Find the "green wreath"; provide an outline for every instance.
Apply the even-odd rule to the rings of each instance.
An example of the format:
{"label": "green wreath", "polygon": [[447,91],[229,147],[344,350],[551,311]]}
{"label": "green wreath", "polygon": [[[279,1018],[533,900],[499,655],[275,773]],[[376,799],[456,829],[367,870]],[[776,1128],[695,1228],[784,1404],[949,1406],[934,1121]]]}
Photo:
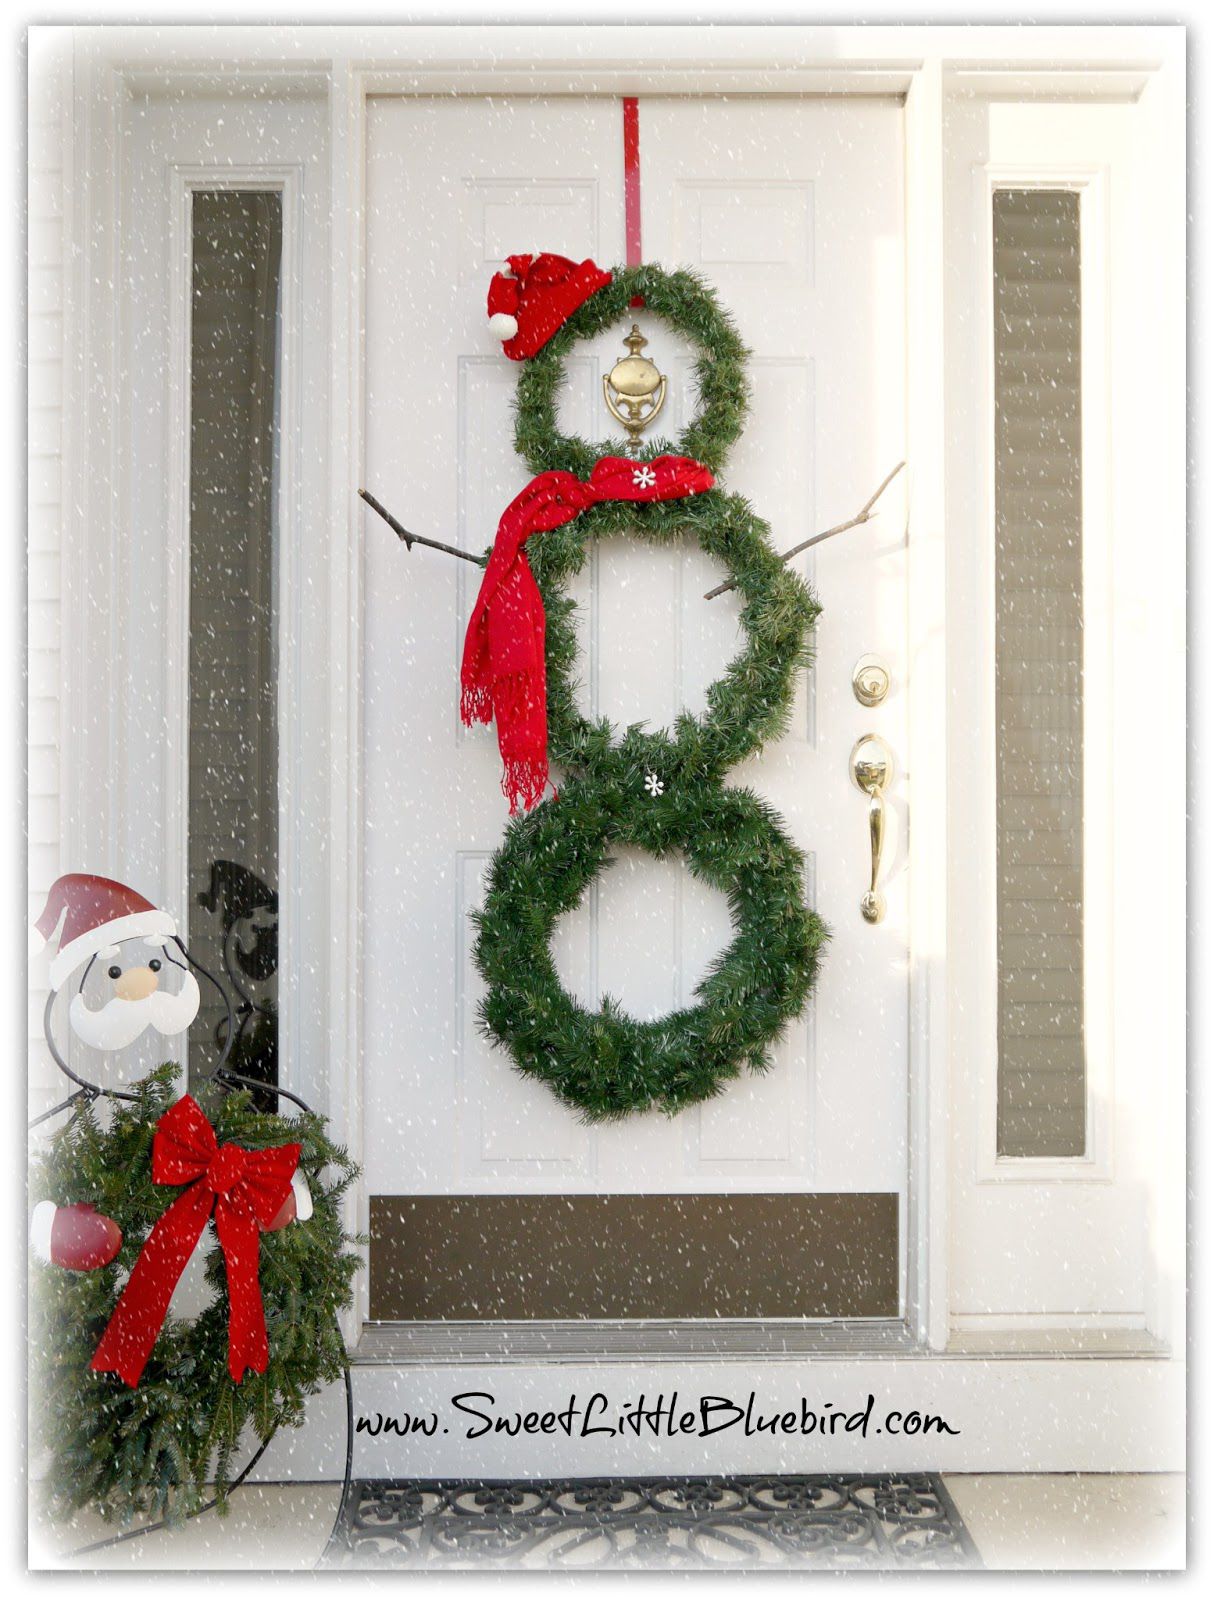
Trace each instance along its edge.
{"label": "green wreath", "polygon": [[[479,914],[475,959],[488,987],[479,1012],[482,1026],[526,1075],[537,1077],[591,1122],[656,1108],[671,1114],[714,1095],[744,1068],[764,1069],[772,1042],[806,1004],[828,934],[820,918],[805,906],[804,858],[768,807],[751,793],[722,785],[728,770],[787,729],[798,675],[811,661],[810,634],[820,608],[806,585],[781,562],[770,541],[770,530],[742,497],[716,489],[681,500],[643,503],[604,502],[530,541],[528,551],[547,616],[548,737],[550,756],[569,774],[558,795],[512,823],[490,869],[486,899]],[[594,539],[618,533],[666,544],[690,535],[728,571],[740,594],[743,649],[708,691],[705,716],[681,713],[669,729],[627,728],[621,737],[608,719],[590,721],[576,708],[576,607],[564,591]],[[697,1002],[653,1022],[637,1022],[609,995],[594,1012],[579,1005],[561,985],[548,946],[557,919],[577,906],[594,876],[607,865],[611,842],[635,844],[659,857],[681,852],[692,874],[725,892],[736,935],[697,989]],[[637,461],[668,453],[691,456],[718,471],[746,416],[745,348],[709,287],[692,274],[644,267],[614,270],[612,283],[586,301],[520,374],[515,444],[535,473],[562,468],[586,479],[601,456],[619,454],[618,442],[589,443],[560,434],[555,415],[565,359],[576,342],[594,336],[626,314],[633,296],[698,346],[699,413],[677,439],[648,442]]]}
{"label": "green wreath", "polygon": [[[545,803],[513,824],[491,867],[486,903],[479,915],[478,961],[489,986],[481,1014],[493,1037],[507,1043],[520,1070],[547,1083],[561,1098],[594,1119],[608,1119],[653,1106],[671,1114],[715,1094],[745,1066],[762,1070],[767,1048],[807,1001],[825,934],[821,922],[804,905],[804,859],[765,804],[749,791],[692,783],[671,785],[669,804],[632,805],[643,772],[624,759],[611,777],[580,777],[562,788],[559,803]],[[586,1011],[562,988],[548,944],[558,917],[576,907],[593,878],[606,866],[611,842],[638,845],[659,858],[681,850],[692,875],[727,894],[737,934],[698,987],[698,1003],[648,1023],[634,1020],[609,996],[597,1012]]]}
{"label": "green wreath", "polygon": [[[527,550],[545,605],[549,751],[554,761],[568,770],[610,773],[617,755],[686,781],[716,782],[732,767],[787,730],[798,676],[813,660],[808,635],[821,609],[803,582],[782,563],[770,541],[770,529],[741,497],[716,489],[682,500],[646,503],[603,502],[584,511],[578,518],[531,541]],[[746,643],[708,692],[706,715],[679,714],[671,728],[647,733],[641,725],[629,726],[619,744],[611,720],[588,721],[577,708],[577,608],[564,588],[585,563],[591,540],[623,534],[658,544],[677,544],[689,535],[725,568],[742,598],[740,625]]]}
{"label": "green wreath", "polygon": [[701,351],[695,367],[700,403],[696,416],[675,441],[657,437],[642,444],[636,458],[641,462],[666,453],[688,456],[719,472],[746,419],[749,393],[745,367],[748,352],[732,322],[707,284],[688,270],[669,272],[652,265],[612,268],[612,281],[582,304],[533,358],[523,363],[516,394],[516,448],[534,473],[562,469],[586,479],[600,458],[621,453],[618,437],[594,444],[560,433],[556,407],[564,376],[564,362],[575,344],[601,334],[626,315],[635,296],[643,297],[646,310],[686,338]]}
{"label": "green wreath", "polygon": [[109,1521],[147,1514],[179,1521],[198,1509],[211,1486],[223,1512],[242,1432],[247,1426],[264,1442],[279,1426],[301,1426],[307,1398],[343,1375],[348,1361],[335,1314],[351,1302],[351,1278],[360,1262],[342,1225],[338,1201],[357,1175],[355,1165],[326,1137],[324,1120],[311,1114],[283,1118],[254,1110],[249,1092],[198,1091],[220,1144],[232,1142],[253,1150],[298,1141],[302,1147],[299,1164],[313,1196],[313,1216],[261,1237],[259,1279],[271,1354],[266,1372],[233,1384],[228,1372],[228,1298],[222,1256],[211,1227],[204,1275],[214,1297],[196,1319],[167,1318],[137,1389],[89,1369],[93,1354],[148,1232],[180,1192],[152,1180],[151,1151],[156,1122],[178,1097],[178,1068],[169,1062],[132,1087],[136,1102],[116,1102],[104,1126],[92,1101],[84,1102],[31,1166],[31,1193],[61,1205],[89,1203],[120,1226],[124,1244],[113,1263],[86,1273],[34,1264],[30,1332],[41,1409],[34,1426],[49,1457],[47,1478],[53,1514],[60,1517],[88,1504]]}

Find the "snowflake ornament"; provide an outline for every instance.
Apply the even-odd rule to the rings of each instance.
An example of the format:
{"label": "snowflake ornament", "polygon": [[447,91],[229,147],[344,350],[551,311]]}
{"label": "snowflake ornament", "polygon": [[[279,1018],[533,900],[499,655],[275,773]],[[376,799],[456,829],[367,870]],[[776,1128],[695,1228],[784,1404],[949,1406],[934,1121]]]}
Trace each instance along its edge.
{"label": "snowflake ornament", "polygon": [[633,482],[635,486],[645,489],[654,487],[657,481],[655,472],[649,466],[642,466],[633,471]]}
{"label": "snowflake ornament", "polygon": [[646,790],[650,796],[656,798],[664,792],[664,784],[654,772],[647,772],[644,782]]}

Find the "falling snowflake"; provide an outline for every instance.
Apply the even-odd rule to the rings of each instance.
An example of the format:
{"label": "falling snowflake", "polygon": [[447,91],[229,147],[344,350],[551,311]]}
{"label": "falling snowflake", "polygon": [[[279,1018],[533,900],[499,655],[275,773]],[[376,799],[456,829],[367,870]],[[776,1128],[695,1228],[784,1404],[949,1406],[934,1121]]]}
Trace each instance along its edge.
{"label": "falling snowflake", "polygon": [[664,784],[654,772],[648,772],[644,780],[646,789],[651,797],[658,797],[664,792]]}
{"label": "falling snowflake", "polygon": [[636,469],[633,474],[633,483],[638,487],[645,489],[654,487],[657,481],[655,472],[647,465]]}

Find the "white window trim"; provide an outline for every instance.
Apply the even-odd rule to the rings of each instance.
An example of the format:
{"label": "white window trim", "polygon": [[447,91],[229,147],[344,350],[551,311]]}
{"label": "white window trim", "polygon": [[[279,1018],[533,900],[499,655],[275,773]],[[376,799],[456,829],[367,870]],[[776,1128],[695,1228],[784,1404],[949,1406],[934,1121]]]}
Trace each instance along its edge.
{"label": "white window trim", "polygon": [[[300,759],[300,585],[297,565],[303,509],[299,490],[302,322],[297,290],[302,259],[301,166],[288,164],[244,165],[171,163],[165,173],[170,224],[168,258],[170,278],[168,344],[174,369],[167,384],[167,592],[164,664],[169,696],[165,728],[167,781],[163,796],[164,879],[172,905],[179,906],[178,927],[188,946],[192,906],[189,893],[188,830],[190,807],[190,482],[193,237],[192,208],[195,193],[218,190],[275,193],[281,196],[282,222],[278,333],[278,386],[274,422],[279,435],[274,534],[278,547],[276,607],[278,618],[278,766],[279,958],[282,971],[293,970],[304,888],[298,867],[300,819],[293,802]],[[278,1004],[279,1053],[283,1061],[294,1061],[301,1030],[300,986],[283,985]]]}
{"label": "white window trim", "polygon": [[[950,411],[955,437],[971,442],[972,458],[955,453],[950,472],[951,602],[974,620],[956,639],[949,685],[966,731],[951,751],[952,801],[962,826],[950,871],[954,1149],[950,1350],[972,1348],[975,1334],[1013,1344],[1065,1319],[1094,1349],[1136,1327],[1143,1342],[1177,1348],[1183,1330],[1185,933],[1183,752],[1185,748],[1183,377],[1184,373],[1184,95],[1178,78],[1164,71],[1130,105],[1016,100],[969,119],[952,154],[948,247],[959,281]],[[1088,710],[1085,761],[1093,826],[1088,869],[1103,855],[1109,871],[1089,892],[1111,960],[1101,982],[1089,950],[1085,1001],[1092,1013],[1089,1089],[1095,1132],[1090,1158],[1043,1163],[995,1159],[993,1118],[996,1060],[993,659],[992,370],[990,189],[993,181],[1073,185],[1089,208],[1085,256],[1084,581],[1090,616],[1085,625],[1085,664],[1096,699]],[[1022,1254],[998,1265],[1036,1227],[1047,1241],[1040,1268]],[[1141,1252],[1141,1276],[1118,1278],[1113,1262]]]}

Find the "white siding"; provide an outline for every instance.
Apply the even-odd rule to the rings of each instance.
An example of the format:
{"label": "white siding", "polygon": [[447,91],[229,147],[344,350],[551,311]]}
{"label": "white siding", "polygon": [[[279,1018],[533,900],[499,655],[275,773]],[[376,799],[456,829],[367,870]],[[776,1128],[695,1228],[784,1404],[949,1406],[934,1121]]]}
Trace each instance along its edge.
{"label": "white siding", "polygon": [[[69,190],[70,52],[60,35],[31,34],[29,64],[28,367],[29,482],[28,769],[28,884],[30,921],[40,913],[49,887],[61,871],[61,565],[65,473],[63,412],[67,266],[66,199]],[[45,956],[31,960],[29,1003],[31,1098],[36,1106],[57,1077],[43,1041],[42,1016],[47,994]]]}

